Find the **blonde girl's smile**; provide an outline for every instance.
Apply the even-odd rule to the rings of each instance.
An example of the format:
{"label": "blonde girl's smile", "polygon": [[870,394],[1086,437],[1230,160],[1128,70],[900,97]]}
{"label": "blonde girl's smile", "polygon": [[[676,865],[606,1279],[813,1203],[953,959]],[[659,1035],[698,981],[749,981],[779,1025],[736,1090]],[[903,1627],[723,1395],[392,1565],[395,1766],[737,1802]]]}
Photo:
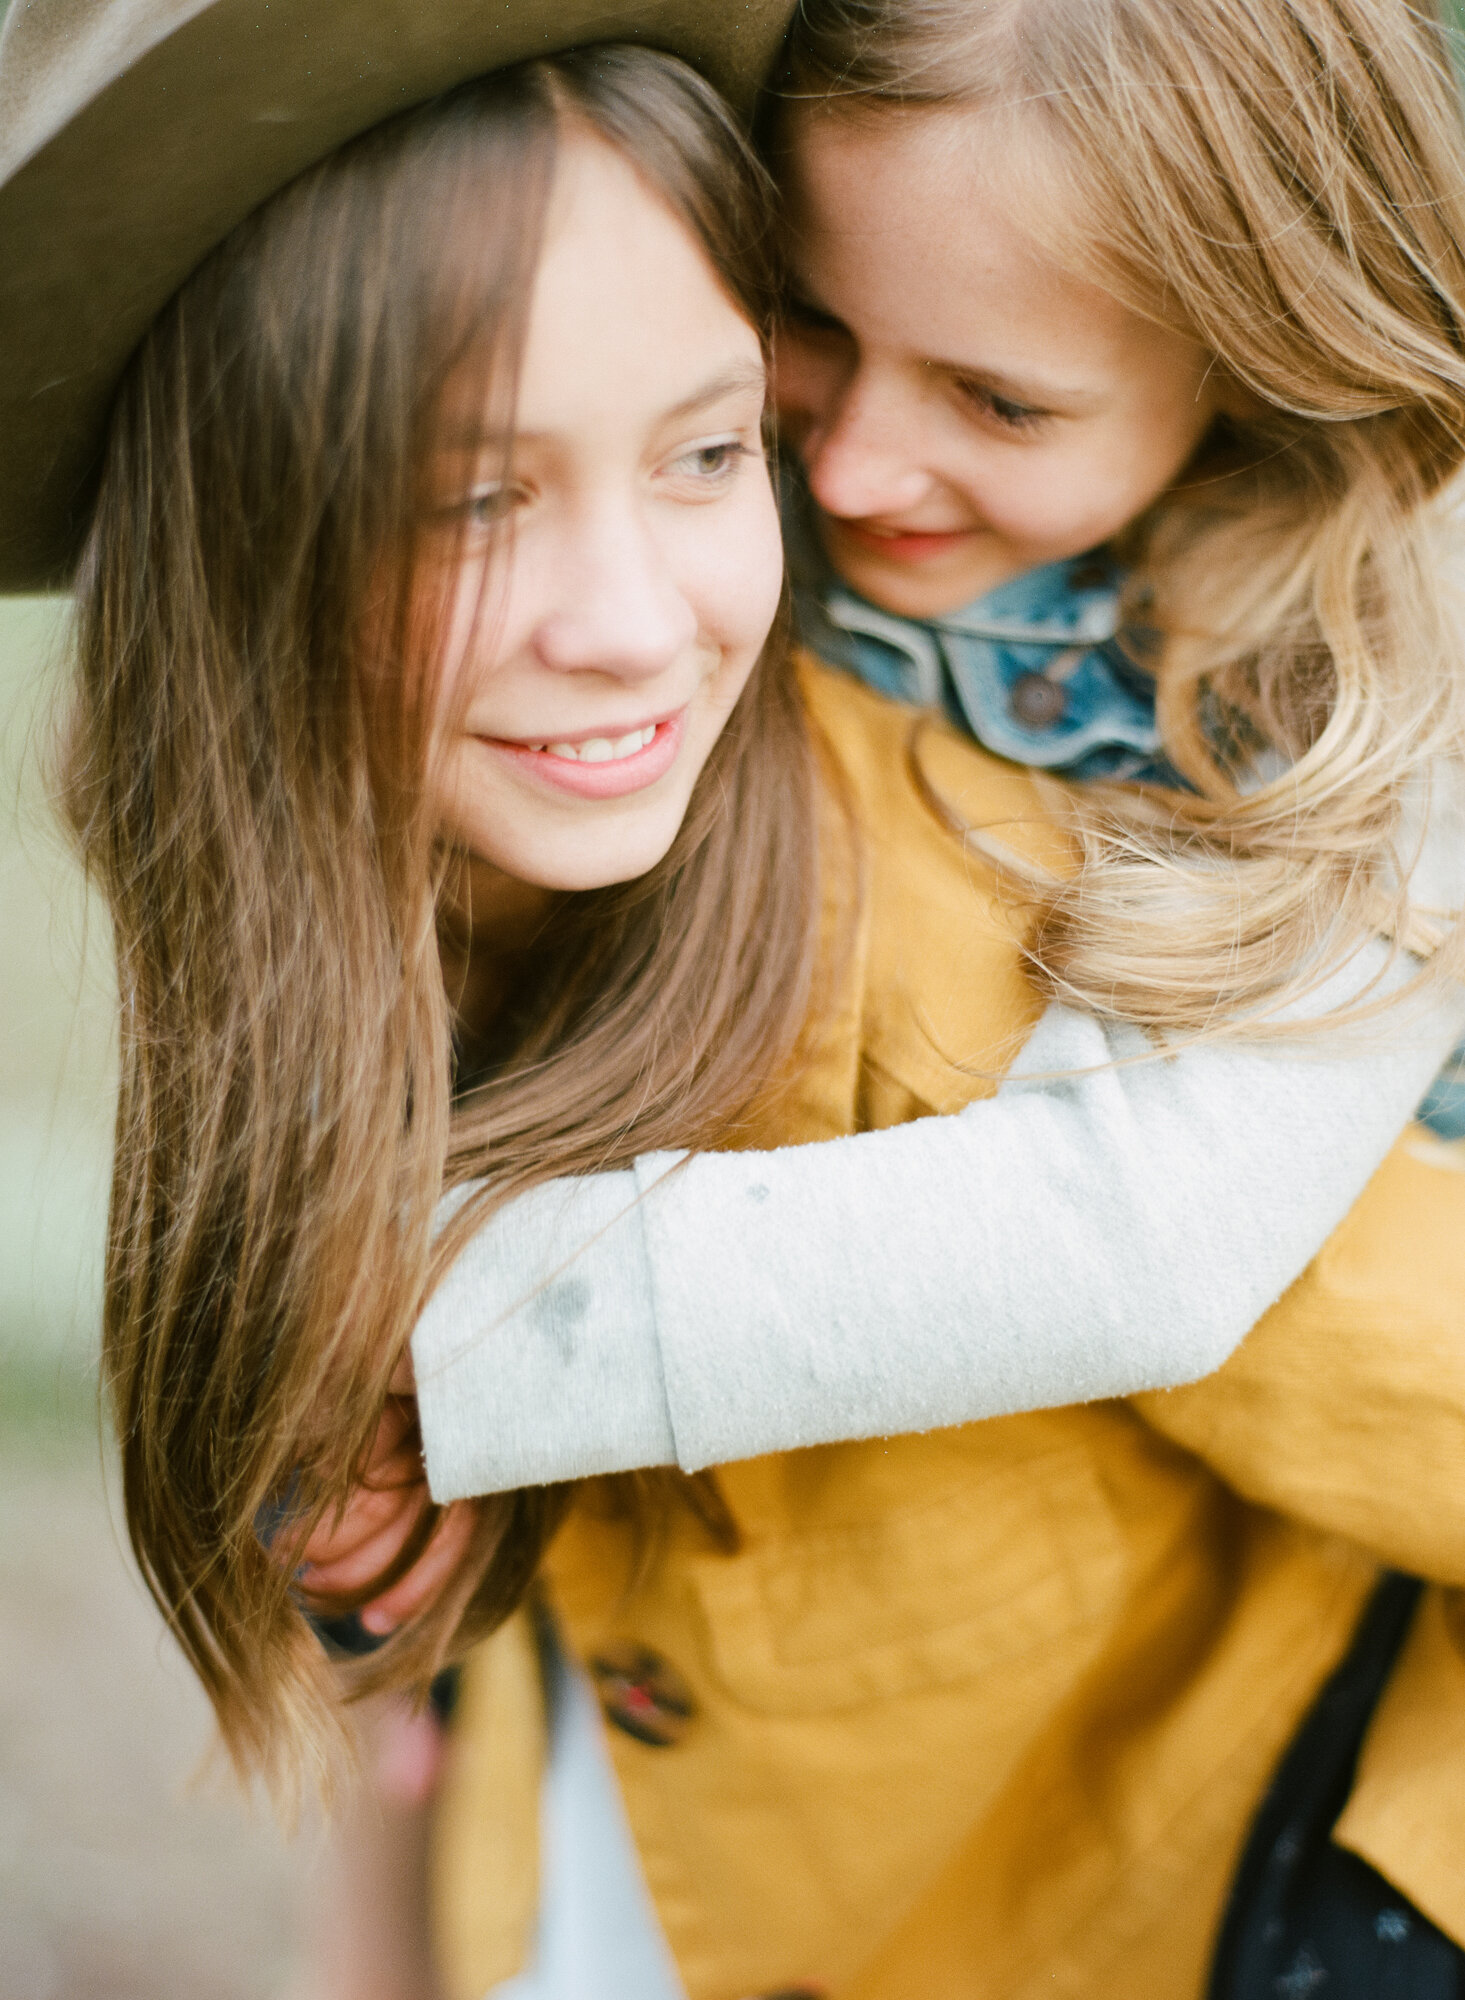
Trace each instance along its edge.
{"label": "blonde girl's smile", "polygon": [[764,645],[782,590],[782,545],[761,439],[766,375],[758,335],[726,295],[698,245],[630,165],[601,142],[571,128],[560,150],[526,325],[512,423],[497,421],[480,372],[465,367],[447,390],[442,441],[429,472],[432,507],[425,578],[446,632],[441,683],[445,728],[436,793],[443,833],[476,864],[475,922],[484,914],[498,875],[551,892],[589,889],[638,876],[658,862],[676,837],[694,785]]}

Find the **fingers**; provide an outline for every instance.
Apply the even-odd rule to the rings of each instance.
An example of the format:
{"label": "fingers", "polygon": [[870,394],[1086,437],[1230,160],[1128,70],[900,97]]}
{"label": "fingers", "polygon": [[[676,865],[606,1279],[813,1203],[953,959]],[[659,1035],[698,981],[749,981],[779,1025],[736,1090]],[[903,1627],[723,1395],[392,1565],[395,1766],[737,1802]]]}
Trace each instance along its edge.
{"label": "fingers", "polygon": [[414,1405],[393,1400],[385,1408],[360,1482],[340,1509],[319,1522],[308,1538],[298,1546],[287,1534],[278,1537],[275,1545],[278,1556],[293,1566],[327,1567],[350,1556],[380,1535],[384,1527],[405,1515],[410,1527],[425,1499],[424,1470],[418,1440]]}
{"label": "fingers", "polygon": [[469,1546],[476,1512],[470,1504],[459,1502],[448,1507],[422,1556],[405,1576],[361,1612],[361,1624],[374,1635],[383,1636],[425,1608],[445,1585]]}
{"label": "fingers", "polygon": [[360,1469],[361,1484],[375,1487],[399,1482],[402,1468],[411,1467],[411,1477],[421,1477],[421,1455],[415,1402],[390,1395],[383,1407],[370,1448]]}
{"label": "fingers", "polygon": [[401,1553],[430,1501],[424,1485],[411,1496],[391,1496],[400,1503],[372,1534],[356,1542],[349,1550],[333,1544],[323,1550],[319,1556],[302,1568],[298,1579],[301,1590],[311,1598],[351,1597],[359,1593],[385,1572]]}
{"label": "fingers", "polygon": [[[358,1485],[339,1510],[318,1523],[307,1539],[297,1544],[285,1533],[273,1544],[277,1558],[295,1568],[302,1593],[320,1603],[357,1598],[397,1562],[412,1560],[408,1545],[414,1534],[426,1531],[425,1512],[431,1506],[420,1447],[409,1355],[400,1363]],[[360,1615],[366,1630],[382,1635],[427,1605],[446,1582],[470,1540],[474,1515],[472,1507],[460,1504],[446,1511],[413,1566]]]}
{"label": "fingers", "polygon": [[323,1519],[294,1555],[295,1562],[315,1566],[328,1565],[350,1556],[394,1521],[414,1518],[423,1503],[426,1489],[420,1479],[385,1490],[357,1488],[341,1512]]}
{"label": "fingers", "polygon": [[415,1432],[415,1407],[410,1398],[397,1395],[394,1384],[384,1405],[371,1457],[375,1458],[379,1452],[390,1452],[396,1449],[409,1431]]}

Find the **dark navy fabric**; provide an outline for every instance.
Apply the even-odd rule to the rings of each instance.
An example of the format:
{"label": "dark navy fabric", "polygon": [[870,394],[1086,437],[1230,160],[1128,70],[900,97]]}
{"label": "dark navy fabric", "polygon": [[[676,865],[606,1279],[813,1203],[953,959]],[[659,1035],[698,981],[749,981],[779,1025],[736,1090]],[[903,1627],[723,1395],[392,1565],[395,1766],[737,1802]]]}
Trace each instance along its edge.
{"label": "dark navy fabric", "polygon": [[1331,1832],[1351,1790],[1362,1740],[1408,1631],[1422,1587],[1416,1578],[1390,1572],[1381,1582],[1362,1618],[1349,1653],[1328,1681],[1278,1767],[1244,1849],[1214,1960],[1207,2000],[1465,2000],[1465,1954],[1368,1864],[1331,1841]]}

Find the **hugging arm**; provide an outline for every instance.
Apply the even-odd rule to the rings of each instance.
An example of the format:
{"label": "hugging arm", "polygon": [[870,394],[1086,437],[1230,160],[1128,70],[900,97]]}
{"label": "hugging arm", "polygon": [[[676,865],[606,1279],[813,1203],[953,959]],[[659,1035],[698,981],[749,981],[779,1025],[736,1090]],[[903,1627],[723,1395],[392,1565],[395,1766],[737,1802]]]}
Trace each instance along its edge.
{"label": "hugging arm", "polygon": [[[1332,1032],[1323,1044],[1212,1043],[1160,1060],[1115,1062],[1144,1048],[1136,1035],[1051,1006],[998,1095],[957,1115],[775,1152],[647,1157],[621,1173],[548,1184],[498,1213],[462,1252],[417,1325],[413,1351],[427,1471],[438,1500],[652,1464],[706,1465],[816,1443],[947,1426],[992,1415],[1182,1384],[1217,1369],[1336,1228],[1382,1161],[1460,1032],[1462,1001],[1453,989],[1379,1027]],[[1385,962],[1378,944],[1333,978],[1308,1004],[1320,1015],[1365,989]],[[1077,1071],[1057,1083],[1023,1076]]]}
{"label": "hugging arm", "polygon": [[1137,1408],[1150,1424],[1209,1463],[1230,1486],[1260,1504],[1367,1548],[1388,1565],[1458,1587],[1465,1582],[1465,1252],[1465,1173],[1460,1152],[1416,1132],[1402,1139],[1310,1267],[1258,1324],[1234,1357],[1208,1381],[1138,1397]]}

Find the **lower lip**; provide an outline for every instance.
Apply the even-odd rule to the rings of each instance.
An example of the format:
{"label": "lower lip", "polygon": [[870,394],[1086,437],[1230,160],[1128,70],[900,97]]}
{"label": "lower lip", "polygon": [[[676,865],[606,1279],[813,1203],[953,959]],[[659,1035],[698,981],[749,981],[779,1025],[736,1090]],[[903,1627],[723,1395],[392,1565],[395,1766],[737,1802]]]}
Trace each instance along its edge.
{"label": "lower lip", "polygon": [[890,562],[912,565],[936,561],[971,542],[973,531],[885,534],[848,522],[835,522],[836,532],[863,551]]}
{"label": "lower lip", "polygon": [[685,710],[658,725],[650,743],[626,758],[596,762],[581,762],[499,739],[480,738],[490,749],[510,760],[520,773],[582,799],[604,800],[636,793],[656,783],[672,767],[681,743]]}

